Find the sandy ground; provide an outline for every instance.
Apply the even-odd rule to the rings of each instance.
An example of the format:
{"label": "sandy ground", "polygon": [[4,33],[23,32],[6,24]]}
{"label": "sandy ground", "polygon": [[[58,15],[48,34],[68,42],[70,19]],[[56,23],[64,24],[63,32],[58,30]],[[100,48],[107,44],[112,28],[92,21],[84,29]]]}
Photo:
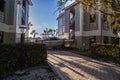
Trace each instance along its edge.
{"label": "sandy ground", "polygon": [[45,66],[43,67],[37,67],[31,68],[27,70],[26,71],[25,69],[26,73],[21,75],[20,74],[16,74],[15,73],[13,74],[8,75],[10,76],[5,76],[3,77],[5,78],[1,79],[0,80],[60,80],[60,78],[49,68],[51,67],[46,66],[48,67]]}

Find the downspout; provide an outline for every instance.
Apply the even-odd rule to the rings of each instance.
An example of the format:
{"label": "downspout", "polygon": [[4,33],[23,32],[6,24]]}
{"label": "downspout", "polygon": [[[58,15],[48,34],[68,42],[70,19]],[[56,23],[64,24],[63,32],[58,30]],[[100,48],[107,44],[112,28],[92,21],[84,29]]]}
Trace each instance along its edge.
{"label": "downspout", "polygon": [[[100,43],[103,43],[103,38],[102,34],[103,36],[102,29],[102,24],[101,26],[102,23],[101,22],[102,18],[100,18],[104,16],[101,16],[101,12],[99,10],[98,12],[98,27],[100,31],[100,37],[101,37],[100,41],[101,39]],[[98,9],[101,9],[100,5],[99,7],[100,2],[98,2],[97,6],[98,4]]]}
{"label": "downspout", "polygon": [[[100,23],[99,21],[100,25],[99,23],[101,34],[100,33],[101,36],[101,43],[103,43],[103,39],[102,32],[101,20],[101,18],[100,19]],[[101,16],[101,14],[99,15]]]}

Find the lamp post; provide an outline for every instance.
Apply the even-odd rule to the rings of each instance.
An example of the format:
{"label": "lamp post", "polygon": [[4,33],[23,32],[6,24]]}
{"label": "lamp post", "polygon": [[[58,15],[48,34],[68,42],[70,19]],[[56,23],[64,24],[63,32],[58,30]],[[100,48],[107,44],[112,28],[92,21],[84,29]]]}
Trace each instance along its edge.
{"label": "lamp post", "polygon": [[24,54],[25,56],[24,49],[24,45],[23,47],[25,36],[25,29],[26,29],[25,25],[21,25],[19,28],[21,31],[21,40],[20,38],[21,48],[19,58],[20,62],[19,60],[20,70],[21,70],[20,74],[25,73],[23,72],[22,72],[25,64],[24,59]]}
{"label": "lamp post", "polygon": [[19,28],[21,31],[21,36],[20,41],[21,45],[24,44],[25,34],[25,29],[26,29],[25,25],[21,25]]}
{"label": "lamp post", "polygon": [[119,47],[120,45],[120,32],[118,32],[119,42]]}

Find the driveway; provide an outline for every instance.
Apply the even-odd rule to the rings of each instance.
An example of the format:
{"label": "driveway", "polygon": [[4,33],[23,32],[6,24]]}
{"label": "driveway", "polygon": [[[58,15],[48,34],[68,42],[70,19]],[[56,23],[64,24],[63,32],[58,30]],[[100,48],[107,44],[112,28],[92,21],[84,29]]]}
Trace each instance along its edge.
{"label": "driveway", "polygon": [[49,63],[55,72],[60,76],[62,80],[120,80],[120,67],[118,67],[114,65],[107,63],[99,61],[86,57],[71,53],[72,52],[62,51],[48,51],[49,55],[48,53],[48,59]]}

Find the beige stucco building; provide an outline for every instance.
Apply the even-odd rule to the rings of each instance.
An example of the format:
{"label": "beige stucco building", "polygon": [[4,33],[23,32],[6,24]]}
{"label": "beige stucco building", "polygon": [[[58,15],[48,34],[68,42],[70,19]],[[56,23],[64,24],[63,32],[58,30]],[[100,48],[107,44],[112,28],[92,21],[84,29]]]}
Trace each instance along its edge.
{"label": "beige stucco building", "polygon": [[[111,28],[111,21],[106,19],[106,15],[103,14],[99,11],[93,9],[87,6],[82,5],[80,2],[75,2],[69,5],[70,6],[65,7],[63,12],[59,14],[58,19],[57,17],[58,23],[58,30],[59,38],[65,39],[67,40],[74,41],[74,44],[70,45],[72,46],[74,45],[76,47],[80,47],[78,48],[84,47],[89,48],[89,46],[93,43],[114,43],[118,44],[119,42],[119,38],[115,35],[112,33]],[[96,4],[100,9],[104,9],[103,7],[99,6],[100,2],[96,2]],[[109,17],[110,19],[110,16]]]}
{"label": "beige stucco building", "polygon": [[0,0],[0,43],[12,43],[19,42],[20,40],[20,31],[19,26],[21,25],[25,25],[27,30],[28,27],[28,23],[29,11],[29,5],[33,5],[32,4],[31,0]]}

